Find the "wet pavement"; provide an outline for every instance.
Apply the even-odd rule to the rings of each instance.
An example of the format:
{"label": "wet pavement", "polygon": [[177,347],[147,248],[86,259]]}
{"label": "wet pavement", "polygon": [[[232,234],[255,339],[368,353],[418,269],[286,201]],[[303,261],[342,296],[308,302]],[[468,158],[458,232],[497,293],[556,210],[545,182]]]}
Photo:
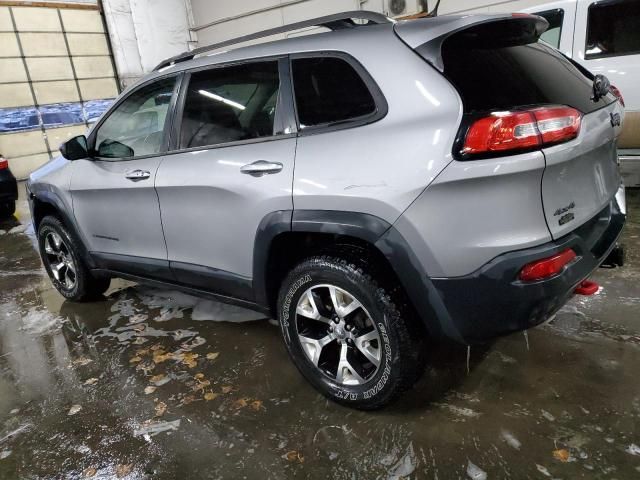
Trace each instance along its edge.
{"label": "wet pavement", "polygon": [[[472,350],[468,373],[465,348],[449,345],[435,348],[422,381],[399,402],[383,411],[366,413],[350,410],[324,400],[302,378],[288,359],[276,326],[254,313],[179,294],[115,280],[104,301],[86,304],[67,303],[50,287],[28,231],[0,234],[0,478],[128,478],[133,479],[214,478],[458,479],[596,478],[619,479],[640,478],[640,252],[640,191],[628,192],[630,218],[623,238],[629,249],[628,264],[623,269],[599,270],[594,277],[603,287],[595,297],[575,297],[549,325]],[[19,218],[28,223],[25,202],[20,203]],[[16,226],[18,222],[2,222],[2,231]]]}

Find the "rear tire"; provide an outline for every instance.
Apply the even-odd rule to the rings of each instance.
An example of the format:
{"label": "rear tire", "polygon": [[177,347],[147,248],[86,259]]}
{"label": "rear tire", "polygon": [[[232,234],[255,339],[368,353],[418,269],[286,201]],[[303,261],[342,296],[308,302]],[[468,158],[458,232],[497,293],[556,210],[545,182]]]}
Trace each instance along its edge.
{"label": "rear tire", "polygon": [[16,202],[14,201],[9,201],[0,205],[0,218],[4,219],[5,218],[9,218],[13,216],[15,212],[16,208]]}
{"label": "rear tire", "polygon": [[47,216],[39,223],[37,236],[40,254],[46,270],[54,286],[60,294],[69,300],[79,302],[97,299],[109,288],[111,278],[96,278],[90,272],[80,254],[81,250],[78,242],[59,219],[53,216]]}
{"label": "rear tire", "polygon": [[364,410],[378,409],[397,399],[400,394],[411,388],[424,371],[424,335],[400,288],[384,288],[379,283],[386,277],[370,262],[364,262],[354,257],[329,254],[306,259],[294,268],[283,281],[278,300],[279,320],[287,349],[294,363],[306,379],[325,396],[341,404]]}

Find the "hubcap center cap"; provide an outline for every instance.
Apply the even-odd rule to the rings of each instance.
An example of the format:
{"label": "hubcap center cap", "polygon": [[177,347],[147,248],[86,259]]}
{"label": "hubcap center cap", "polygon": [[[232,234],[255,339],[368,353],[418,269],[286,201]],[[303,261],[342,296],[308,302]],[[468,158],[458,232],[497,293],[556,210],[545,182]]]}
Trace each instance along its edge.
{"label": "hubcap center cap", "polygon": [[342,325],[337,325],[334,330],[334,333],[337,339],[341,340],[345,339],[347,334],[346,331]]}

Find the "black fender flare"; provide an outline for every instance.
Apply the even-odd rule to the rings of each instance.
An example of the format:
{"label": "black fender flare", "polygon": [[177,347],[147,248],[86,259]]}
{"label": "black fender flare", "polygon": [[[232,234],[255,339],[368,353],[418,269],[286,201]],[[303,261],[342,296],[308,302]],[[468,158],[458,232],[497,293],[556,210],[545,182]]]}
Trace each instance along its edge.
{"label": "black fender flare", "polygon": [[264,217],[257,230],[254,248],[253,271],[253,286],[256,303],[268,307],[267,276],[267,263],[272,242],[277,235],[286,232],[298,232],[332,234],[354,237],[366,242],[385,256],[392,268],[428,331],[434,337],[446,336],[456,341],[463,342],[460,334],[455,327],[443,302],[436,288],[404,238],[392,225],[376,216],[364,213],[323,210],[284,210],[271,213]]}
{"label": "black fender flare", "polygon": [[80,253],[89,268],[96,268],[96,264],[86,247],[87,243],[77,226],[75,219],[71,213],[70,215],[67,208],[61,197],[52,190],[33,190],[29,192],[29,201],[32,212],[32,222],[37,236],[37,231],[35,223],[35,208],[34,201],[49,205],[54,208],[64,224],[70,231],[70,232],[78,240],[82,250]]}

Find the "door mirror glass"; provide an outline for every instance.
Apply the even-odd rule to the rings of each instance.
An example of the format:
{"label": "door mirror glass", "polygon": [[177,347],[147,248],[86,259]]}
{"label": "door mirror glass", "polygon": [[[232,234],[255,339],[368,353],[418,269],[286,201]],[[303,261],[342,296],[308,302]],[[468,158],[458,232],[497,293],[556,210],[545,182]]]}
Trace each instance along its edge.
{"label": "door mirror glass", "polygon": [[86,158],[88,157],[87,139],[84,135],[80,135],[70,139],[66,142],[60,145],[59,149],[63,157],[68,160],[74,160]]}
{"label": "door mirror glass", "polygon": [[103,140],[99,146],[97,153],[97,157],[110,158],[128,158],[134,156],[134,150],[130,147],[118,141],[114,140]]}

